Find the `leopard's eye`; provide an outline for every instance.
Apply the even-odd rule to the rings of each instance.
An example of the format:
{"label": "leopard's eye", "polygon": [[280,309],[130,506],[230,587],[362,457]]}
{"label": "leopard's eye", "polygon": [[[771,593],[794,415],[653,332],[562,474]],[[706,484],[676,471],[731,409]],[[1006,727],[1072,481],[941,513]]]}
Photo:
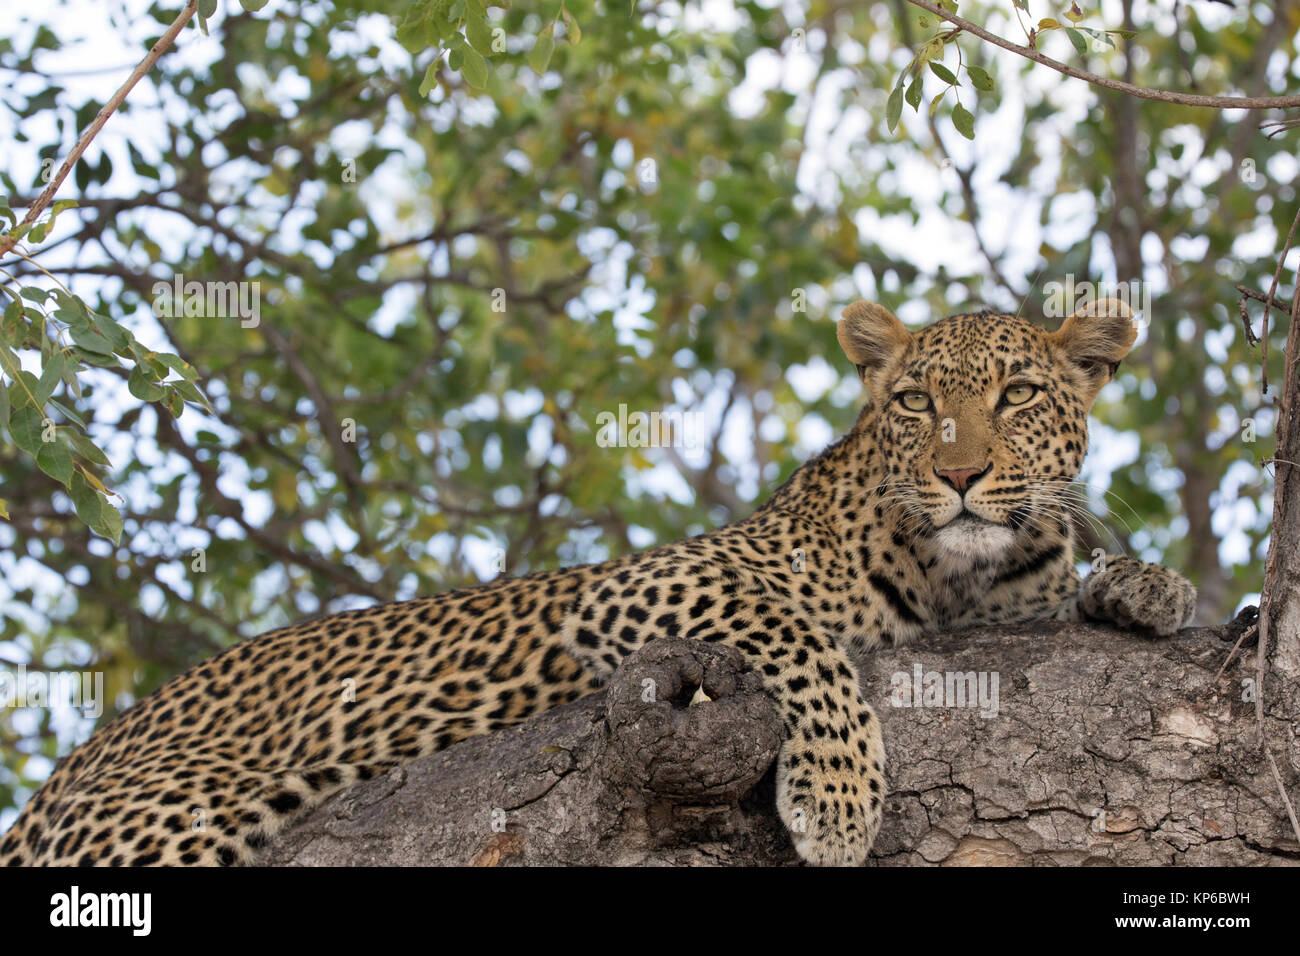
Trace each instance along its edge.
{"label": "leopard's eye", "polygon": [[899,402],[907,409],[912,411],[919,412],[925,411],[929,409],[931,404],[930,398],[926,393],[914,390],[901,392],[898,397]]}
{"label": "leopard's eye", "polygon": [[1006,404],[1012,406],[1025,404],[1038,392],[1038,386],[1027,384],[1019,384],[1007,388],[1003,394],[1003,399]]}

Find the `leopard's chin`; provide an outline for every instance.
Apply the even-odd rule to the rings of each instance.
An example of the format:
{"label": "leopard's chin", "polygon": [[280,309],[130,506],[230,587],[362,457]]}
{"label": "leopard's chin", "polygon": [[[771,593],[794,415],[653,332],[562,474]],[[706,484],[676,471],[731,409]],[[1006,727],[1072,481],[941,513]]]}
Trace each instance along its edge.
{"label": "leopard's chin", "polygon": [[987,520],[967,510],[963,510],[954,518],[936,529],[933,541],[949,560],[966,561],[988,561],[999,557],[1012,547],[1015,540],[1015,531],[1009,526]]}

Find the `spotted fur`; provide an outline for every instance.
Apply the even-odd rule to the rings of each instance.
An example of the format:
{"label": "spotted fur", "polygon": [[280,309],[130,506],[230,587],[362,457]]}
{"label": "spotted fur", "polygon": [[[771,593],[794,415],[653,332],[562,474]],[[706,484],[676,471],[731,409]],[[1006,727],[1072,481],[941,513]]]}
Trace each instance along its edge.
{"label": "spotted fur", "polygon": [[860,694],[855,660],[879,645],[896,645],[937,629],[1085,614],[1162,635],[1189,620],[1196,599],[1193,587],[1170,570],[1116,556],[1079,591],[1068,489],[1087,451],[1087,410],[1135,338],[1128,309],[1114,302],[1082,310],[1051,334],[1018,317],[989,313],[955,315],[913,334],[878,304],[857,303],[845,310],[839,341],[862,377],[867,401],[852,431],[792,475],[752,517],[704,535],[598,565],[573,567],[427,598],[333,615],[238,644],[179,676],[101,729],[60,763],[0,843],[0,863],[226,864],[251,862],[267,837],[333,791],[473,735],[487,733],[596,690],[630,651],[663,634],[727,643],[745,653],[778,705],[787,730],[777,767],[778,810],[801,857],[817,864],[862,864],[880,825],[885,792],[884,753],[878,720]]}

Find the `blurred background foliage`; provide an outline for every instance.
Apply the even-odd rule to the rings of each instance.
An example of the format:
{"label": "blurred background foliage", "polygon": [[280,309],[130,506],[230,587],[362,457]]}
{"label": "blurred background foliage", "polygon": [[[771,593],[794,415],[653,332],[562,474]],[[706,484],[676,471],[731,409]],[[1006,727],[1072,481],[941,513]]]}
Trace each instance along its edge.
{"label": "blurred background foliage", "polygon": [[[923,76],[924,100],[890,133],[885,106],[901,72],[936,28],[905,3],[577,1],[486,8],[490,70],[397,39],[409,2],[272,2],[253,15],[229,3],[208,21],[209,38],[190,27],[93,144],[60,196],[79,200],[35,250],[39,265],[144,344],[188,361],[213,412],[191,403],[178,418],[129,389],[127,369],[95,368],[81,375],[82,396],[57,392],[112,463],[97,472],[123,515],[118,544],[89,530],[57,483],[7,438],[0,446],[0,666],[103,671],[109,699],[103,720],[184,668],[232,642],[303,617],[626,552],[744,517],[767,491],[853,421],[858,409],[857,381],[835,346],[834,319],[849,300],[875,298],[913,324],[986,304],[1048,323],[1051,280],[1139,281],[1152,300],[1144,337],[1098,405],[1087,472],[1097,518],[1086,542],[1183,567],[1202,589],[1202,617],[1221,620],[1259,589],[1268,530],[1273,396],[1261,393],[1260,356],[1243,338],[1234,284],[1266,291],[1297,202],[1293,137],[1265,138],[1257,114],[1190,109],[1111,96],[962,38],[962,65],[987,71],[993,90],[976,90],[945,50],[957,89],[937,70]],[[0,41],[0,185],[18,210],[39,192],[42,160],[58,160],[181,3],[64,1],[12,12]],[[1110,3],[1089,11],[1099,27],[1135,29],[1133,40],[1079,54],[1060,33],[1040,41],[1049,54],[1141,84],[1201,92],[1281,93],[1296,88],[1294,6]],[[55,709],[0,709],[0,827],[92,722]],[[596,416],[620,409],[694,414],[695,447],[600,447]],[[253,282],[260,317],[158,315],[154,283]],[[962,14],[1021,41],[1010,2],[963,5]],[[9,255],[0,282],[54,287],[32,262]],[[1286,326],[1269,327],[1269,376],[1275,380]],[[953,127],[955,104],[974,115],[973,141]]]}

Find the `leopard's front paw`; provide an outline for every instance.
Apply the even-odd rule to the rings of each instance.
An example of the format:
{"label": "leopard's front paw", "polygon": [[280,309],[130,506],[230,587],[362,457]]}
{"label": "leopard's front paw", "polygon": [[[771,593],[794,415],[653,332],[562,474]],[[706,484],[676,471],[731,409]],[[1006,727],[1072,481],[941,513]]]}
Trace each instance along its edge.
{"label": "leopard's front paw", "polygon": [[[834,770],[830,762],[787,742],[783,749],[778,769],[777,803],[779,815],[789,830],[796,850],[801,858],[817,866],[860,866],[865,862],[880,824],[884,793],[884,781],[878,760],[871,766],[864,766],[860,756],[853,770]],[[845,766],[842,757],[835,762]]]}
{"label": "leopard's front paw", "polygon": [[1197,597],[1196,588],[1180,574],[1159,564],[1142,562],[1127,556],[1109,556],[1104,570],[1093,573],[1084,581],[1079,598],[1080,608],[1087,617],[1157,636],[1167,636],[1187,625],[1195,612]]}

